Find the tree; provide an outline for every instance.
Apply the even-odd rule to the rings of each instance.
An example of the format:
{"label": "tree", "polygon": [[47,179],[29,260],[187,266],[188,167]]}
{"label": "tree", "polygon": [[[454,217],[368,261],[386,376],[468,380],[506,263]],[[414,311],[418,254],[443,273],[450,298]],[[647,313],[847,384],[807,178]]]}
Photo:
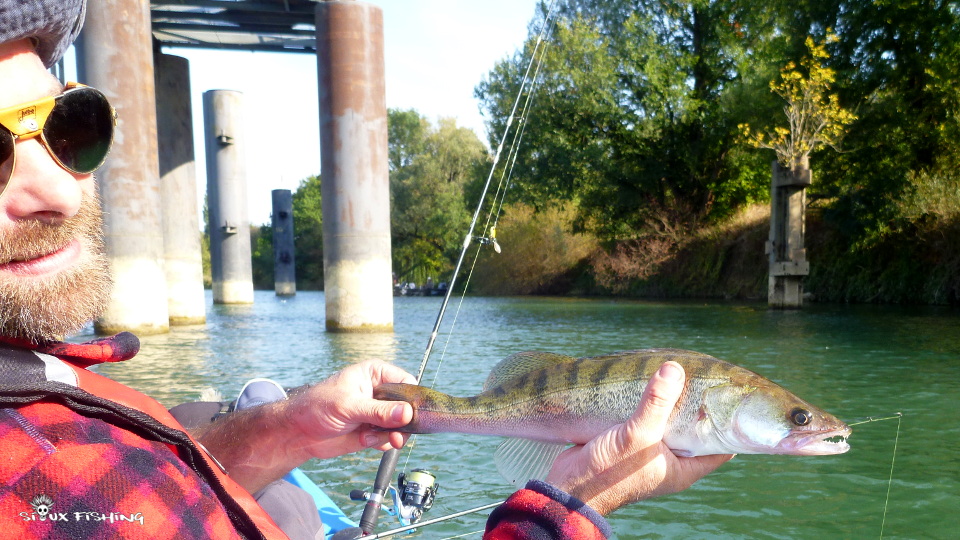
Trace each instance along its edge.
{"label": "tree", "polygon": [[298,289],[309,290],[322,290],[324,281],[322,211],[321,200],[321,179],[318,174],[302,180],[292,197],[294,229],[295,269]]}
{"label": "tree", "polygon": [[836,28],[838,41],[831,45],[831,64],[837,75],[835,87],[843,102],[857,105],[858,120],[851,128],[844,141],[845,152],[818,154],[818,181],[814,187],[818,196],[830,202],[824,216],[847,237],[854,249],[866,248],[886,235],[908,225],[908,220],[900,214],[898,202],[911,197],[918,188],[917,182],[925,178],[945,178],[957,183],[955,164],[960,158],[960,12],[955,3],[929,0],[859,2],[854,0],[828,0],[816,12],[816,27]]}
{"label": "tree", "polygon": [[390,170],[392,242],[394,271],[399,279],[424,283],[429,276],[439,282],[442,273],[449,271],[459,252],[470,219],[464,197],[464,188],[475,179],[489,159],[486,148],[470,129],[458,127],[453,119],[441,119],[435,128],[415,112],[390,109],[388,113],[389,148],[391,160]]}
{"label": "tree", "polygon": [[[836,150],[849,125],[856,119],[856,115],[841,106],[836,93],[829,93],[835,80],[835,71],[821,63],[831,57],[825,48],[826,43],[815,44],[811,36],[804,41],[810,53],[802,59],[799,66],[791,61],[781,70],[780,79],[769,82],[771,90],[786,101],[784,111],[789,127],[776,126],[771,130],[758,132],[751,129],[748,124],[740,124],[741,131],[747,142],[754,147],[774,150],[781,165],[793,171],[808,161],[809,154],[822,146],[828,146]],[[837,36],[829,33],[828,40],[835,41]]]}
{"label": "tree", "polygon": [[255,289],[264,290],[274,289],[274,264],[272,230],[272,226],[268,224],[258,226],[250,225],[252,265],[252,278]]}
{"label": "tree", "polygon": [[[742,204],[766,197],[765,164],[735,144],[736,124],[747,111],[743,82],[746,73],[766,72],[767,56],[747,53],[767,46],[774,32],[768,22],[774,16],[764,8],[745,2],[622,0],[562,0],[535,94],[535,106],[526,120],[524,140],[518,157],[516,198],[538,207],[554,204],[577,206],[579,228],[613,238],[686,229],[704,220],[728,214]],[[491,118],[492,133],[500,133],[534,44],[531,38],[524,52],[498,64],[476,90]]]}

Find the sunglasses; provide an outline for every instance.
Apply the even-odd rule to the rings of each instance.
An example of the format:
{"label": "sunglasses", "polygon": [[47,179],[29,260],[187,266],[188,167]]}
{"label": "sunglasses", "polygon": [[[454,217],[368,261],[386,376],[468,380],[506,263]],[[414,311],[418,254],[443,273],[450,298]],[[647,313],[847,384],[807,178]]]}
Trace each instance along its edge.
{"label": "sunglasses", "polygon": [[112,144],[116,122],[116,113],[102,93],[94,88],[72,82],[67,84],[63,93],[16,106],[0,109],[0,193],[7,184],[12,174],[16,159],[16,141],[38,137],[52,158],[64,169],[75,174],[90,174],[103,164]]}

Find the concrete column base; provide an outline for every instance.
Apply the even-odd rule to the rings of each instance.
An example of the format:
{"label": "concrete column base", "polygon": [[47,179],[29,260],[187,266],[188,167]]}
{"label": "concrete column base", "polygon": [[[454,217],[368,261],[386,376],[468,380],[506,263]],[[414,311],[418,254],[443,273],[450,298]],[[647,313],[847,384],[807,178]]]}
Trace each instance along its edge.
{"label": "concrete column base", "polygon": [[167,309],[167,288],[163,286],[165,278],[163,270],[156,260],[134,257],[124,257],[112,256],[111,265],[114,281],[111,304],[106,311],[95,323],[96,333],[103,335],[110,335],[123,331],[129,331],[139,335],[159,334],[169,332],[169,323]]}
{"label": "concrete column base", "polygon": [[772,276],[769,278],[768,301],[769,307],[785,309],[793,309],[802,307],[803,291],[803,276]]}
{"label": "concrete column base", "polygon": [[391,287],[391,264],[389,260],[358,261],[340,260],[327,266],[325,272],[326,330],[336,332],[393,332],[393,299]]}
{"label": "concrete column base", "polygon": [[214,282],[212,288],[214,302],[220,304],[250,304],[254,302],[254,290],[251,282],[244,280],[238,281],[226,281]]}

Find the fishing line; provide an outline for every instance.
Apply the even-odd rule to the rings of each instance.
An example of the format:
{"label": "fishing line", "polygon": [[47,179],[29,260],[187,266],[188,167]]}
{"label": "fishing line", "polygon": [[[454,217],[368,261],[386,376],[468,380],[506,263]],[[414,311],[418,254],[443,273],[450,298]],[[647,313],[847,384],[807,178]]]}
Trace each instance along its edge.
{"label": "fishing line", "polygon": [[[554,6],[557,0],[551,0],[530,59],[523,76],[519,90],[504,128],[504,133],[496,150],[491,168],[482,190],[477,207],[474,213],[459,256],[428,341],[415,381],[420,384],[427,366],[460,271],[470,245],[476,238],[474,232],[498,165],[520,102],[526,88],[533,85],[530,74],[533,65],[537,65],[535,72],[538,76],[543,57],[542,53],[539,57],[537,53],[544,41],[546,29],[550,27]],[[478,258],[480,246],[478,246],[477,253],[462,292],[453,323],[449,327],[442,355],[436,366],[433,384],[435,384],[448,345],[466,294],[467,286]],[[388,456],[396,451],[388,451],[381,460],[380,469],[377,474],[378,479],[388,473],[392,476],[396,465],[395,456],[391,465]],[[369,524],[372,528],[376,523],[376,517],[368,516],[366,507],[360,525]],[[407,451],[406,460],[404,464],[405,470],[411,456],[413,445]],[[501,176],[498,194],[503,186],[503,176]],[[528,91],[526,103],[529,104],[531,91]],[[518,140],[514,136],[514,144]]]}
{"label": "fishing line", "polygon": [[882,539],[888,505],[891,491],[895,460],[899,436],[902,414],[899,412],[895,415],[898,420],[894,447],[888,483],[888,487],[884,507],[880,533],[880,538]]}
{"label": "fishing line", "polygon": [[887,417],[880,418],[870,417],[866,417],[863,419],[856,422],[850,422],[846,424],[849,426],[853,426],[873,422],[902,418],[902,413],[898,411],[895,415]]}
{"label": "fishing line", "polygon": [[895,464],[895,460],[898,446],[899,435],[901,426],[902,412],[898,412],[891,416],[879,418],[871,417],[866,417],[865,419],[846,424],[849,426],[861,425],[866,423],[897,419],[897,425],[893,453],[889,475],[887,491],[883,511],[880,532],[880,538],[882,539],[891,491]]}
{"label": "fishing line", "polygon": [[[442,319],[446,311],[448,301],[472,240],[481,240],[467,276],[453,320],[448,330],[444,346],[436,367],[431,385],[435,385],[458,319],[472,275],[479,257],[480,248],[486,243],[490,243],[491,238],[478,238],[473,235],[501,157],[505,143],[510,139],[510,131],[525,92],[526,96],[520,118],[524,119],[544,58],[547,45],[546,36],[552,24],[553,10],[557,0],[552,0],[546,14],[528,63],[497,149],[490,170],[475,211],[447,292],[417,376],[418,383],[420,382],[434,344],[438,335]],[[505,166],[498,183],[497,196],[505,195],[504,177],[507,169]],[[515,154],[514,150],[520,143],[515,135],[507,152],[508,157]],[[517,132],[521,132],[525,121],[519,121]],[[496,198],[491,207],[496,206]],[[487,225],[491,221],[488,214]],[[485,224],[485,232],[489,231]],[[535,75],[531,77],[531,70]]]}
{"label": "fishing line", "polygon": [[[534,50],[533,54],[536,59],[536,68],[532,80],[531,88],[528,92],[520,116],[518,129],[514,133],[514,137],[499,184],[484,227],[484,231],[494,231],[498,223],[506,197],[506,193],[509,188],[525,129],[529,119],[529,115],[535,94],[535,86],[538,80],[545,59],[548,46],[539,49],[539,42],[549,43],[546,39],[550,30],[544,30],[553,27],[545,22],[538,39],[538,43]],[[539,57],[535,56],[540,49]],[[492,226],[489,222],[493,220]]]}

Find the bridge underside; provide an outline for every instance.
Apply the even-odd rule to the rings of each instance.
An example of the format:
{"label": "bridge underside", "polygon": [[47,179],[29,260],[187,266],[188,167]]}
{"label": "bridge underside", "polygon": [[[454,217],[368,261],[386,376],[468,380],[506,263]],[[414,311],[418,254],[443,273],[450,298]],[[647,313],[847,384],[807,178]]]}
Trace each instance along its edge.
{"label": "bridge underside", "polygon": [[309,0],[160,0],[150,2],[152,33],[155,42],[163,46],[316,54],[315,12],[318,2]]}

